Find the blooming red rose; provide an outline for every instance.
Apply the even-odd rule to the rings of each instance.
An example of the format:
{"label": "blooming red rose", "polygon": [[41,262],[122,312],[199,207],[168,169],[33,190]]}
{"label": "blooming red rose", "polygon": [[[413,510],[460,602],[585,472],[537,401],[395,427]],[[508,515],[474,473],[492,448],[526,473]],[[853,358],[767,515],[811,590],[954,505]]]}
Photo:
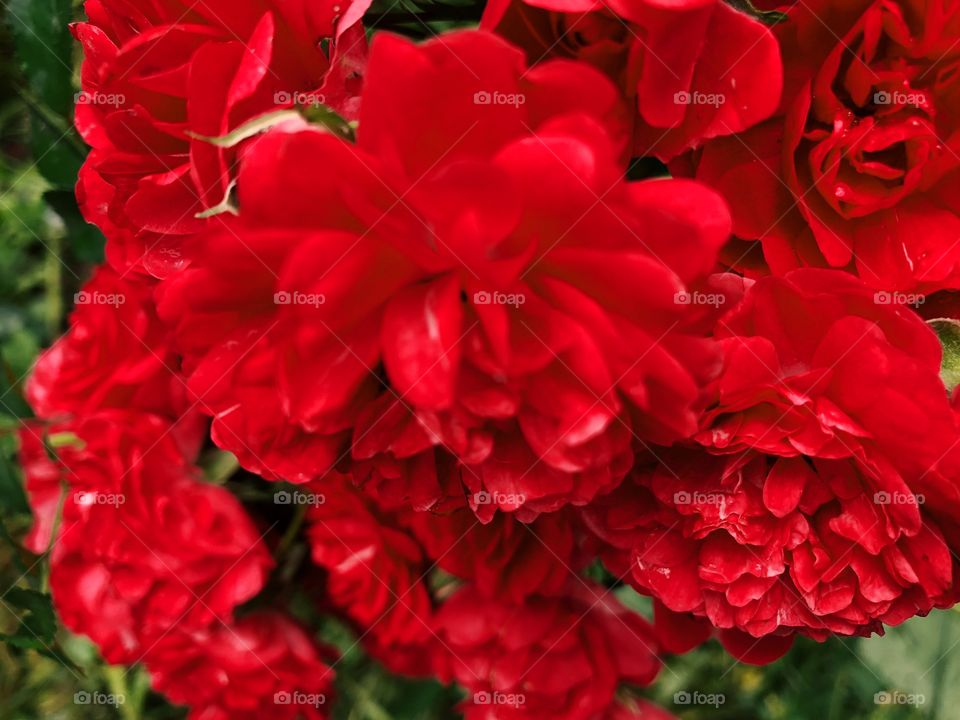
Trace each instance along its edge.
{"label": "blooming red rose", "polygon": [[[221,0],[192,4],[178,0],[134,6],[120,0],[87,0],[85,7],[89,20],[72,28],[86,55],[81,71],[82,91],[77,97],[76,126],[93,149],[79,177],[78,198],[88,220],[100,226],[108,238],[107,255],[116,268],[142,268],[161,277],[184,262],[183,238],[202,228],[206,221],[196,215],[225,201],[233,178],[234,149],[216,147],[196,137],[221,137],[257,115],[291,105],[328,102],[347,113],[355,111],[347,86],[358,71],[366,41],[357,22],[369,2],[352,3],[344,14],[339,4],[257,0],[239,5]],[[319,46],[320,39],[337,37],[335,69],[324,83],[331,61]]]}
{"label": "blooming red rose", "polygon": [[750,453],[742,460],[686,451],[668,456],[662,466],[635,474],[633,482],[653,495],[656,511],[637,523],[629,558],[632,582],[643,592],[656,596],[668,610],[707,618],[714,627],[741,631],[740,636],[723,637],[730,650],[756,663],[764,660],[750,654],[764,646],[758,639],[782,635],[785,643],[767,662],[789,647],[789,637],[796,632],[822,640],[832,634],[865,636],[937,607],[949,607],[957,601],[951,550],[934,516],[922,509],[925,496],[907,491],[891,493],[876,489],[876,483],[851,460],[776,458]]}
{"label": "blooming red rose", "polygon": [[[953,70],[960,53],[955,43],[959,8],[932,2],[819,1],[788,6],[786,21],[776,27],[788,81],[781,108],[773,119],[738,136],[708,142],[697,164],[696,176],[721,190],[732,205],[735,235],[748,240],[760,240],[769,271],[778,274],[799,266],[829,266],[851,270],[875,287],[891,290],[921,290],[960,286],[960,134],[960,78]],[[738,267],[745,256],[729,258]]]}
{"label": "blooming red rose", "polygon": [[[711,266],[728,230],[725,207],[714,194],[686,181],[624,183],[607,126],[595,118],[617,115],[616,93],[600,74],[585,65],[555,60],[526,71],[518,51],[491,34],[463,31],[420,45],[385,35],[373,45],[356,145],[324,132],[267,133],[248,151],[239,180],[241,216],[203,239],[188,269],[165,280],[160,313],[173,324],[194,392],[204,394],[214,413],[214,438],[254,471],[299,482],[315,478],[350,449],[346,437],[352,428],[354,459],[418,463],[417,456],[441,448],[458,458],[469,493],[490,492],[487,512],[522,509],[527,519],[570,503],[582,504],[618,483],[632,461],[631,438],[666,442],[694,432],[702,385],[714,368],[712,343],[701,330],[686,327],[693,310],[681,297]],[[439,500],[411,490],[421,508]]]}
{"label": "blooming red rose", "polygon": [[454,679],[467,689],[468,696],[460,708],[468,720],[502,718],[556,718],[560,720],[594,720],[618,712],[615,697],[619,684],[647,685],[653,680],[659,669],[653,629],[642,617],[624,608],[601,587],[574,583],[566,598],[528,598],[521,604],[487,597],[469,585],[462,588],[443,604],[437,618],[437,632],[445,642],[437,648],[437,674],[443,679]]}
{"label": "blooming red rose", "polygon": [[180,631],[168,634],[151,650],[145,661],[154,689],[166,695],[172,703],[190,706],[189,720],[261,720],[268,718],[282,720],[323,720],[329,716],[328,705],[333,703],[332,688],[334,672],[322,659],[321,652],[304,630],[287,618],[275,612],[263,611],[245,616],[230,624],[217,623],[205,630],[191,633]]}
{"label": "blooming red rose", "polygon": [[889,477],[894,485],[877,487],[891,492],[905,490],[887,466],[891,466],[909,482],[934,469],[957,439],[956,422],[940,375],[942,349],[935,333],[908,307],[901,304],[889,293],[875,292],[853,276],[837,271],[811,269],[794,271],[781,278],[763,278],[750,287],[741,303],[718,321],[716,334],[724,349],[724,369],[714,385],[714,401],[703,418],[704,428],[696,439],[717,452],[736,453],[751,447],[774,455],[856,459],[877,477]]}
{"label": "blooming red rose", "polygon": [[481,26],[496,31],[525,50],[532,63],[554,56],[583,60],[599,68],[613,80],[636,110],[633,152],[637,156],[655,155],[665,160],[708,139],[739,132],[771,116],[778,104],[782,81],[782,69],[774,36],[763,24],[719,0],[690,0],[669,4],[648,0],[606,4],[590,0],[492,0],[486,7]]}
{"label": "blooming red rose", "polygon": [[50,582],[56,608],[66,627],[90,637],[110,663],[135,663],[154,642],[174,627],[198,629],[217,619],[228,619],[235,607],[260,591],[272,562],[255,527],[234,497],[222,488],[206,484],[180,452],[169,425],[152,416],[109,410],[56,431],[62,435],[68,428],[73,437],[58,450],[59,464],[47,458],[36,434],[22,432],[28,489],[38,520],[30,540],[36,552],[46,548],[63,486],[62,515],[51,558]]}
{"label": "blooming red rose", "polygon": [[[653,595],[670,611],[697,615],[726,632],[722,637],[730,650],[753,661],[768,660],[785,650],[793,632],[821,639],[831,634],[866,635],[956,601],[953,524],[958,516],[957,457],[958,426],[939,374],[941,350],[935,335],[911,309],[888,303],[856,277],[837,271],[806,269],[750,283],[741,302],[718,321],[717,334],[724,347],[725,363],[697,440],[711,453],[684,447],[665,454],[651,467],[638,467],[631,479],[584,514],[589,525],[609,544],[605,556],[614,572],[625,573],[640,590]],[[783,637],[779,649],[757,638]]]}
{"label": "blooming red rose", "polygon": [[371,653],[393,670],[410,674],[421,674],[426,671],[427,653],[422,649],[434,639],[431,631],[432,603],[425,579],[429,567],[423,550],[413,535],[403,526],[403,515],[375,502],[353,487],[348,478],[332,475],[323,481],[297,491],[291,498],[311,504],[308,514],[310,525],[308,533],[313,562],[327,570],[327,595],[332,603],[342,609],[358,624],[364,641]]}
{"label": "blooming red rose", "polygon": [[177,374],[178,362],[171,349],[168,332],[157,316],[153,295],[153,283],[141,280],[125,279],[108,267],[100,267],[75,297],[75,305],[67,332],[39,357],[26,387],[26,398],[36,414],[43,418],[81,417],[96,410],[110,408],[138,409],[176,419],[187,408],[185,382]]}
{"label": "blooming red rose", "polygon": [[426,413],[415,413],[392,393],[385,393],[360,411],[352,440],[353,474],[372,493],[383,493],[385,497],[408,499],[414,508],[439,510],[462,505],[464,488],[468,491],[469,504],[478,517],[487,523],[498,510],[513,511],[523,522],[531,522],[541,512],[553,512],[567,503],[582,504],[596,495],[615,487],[631,465],[630,430],[625,422],[617,422],[593,440],[567,450],[561,458],[556,438],[534,438],[533,442],[553,454],[555,463],[567,466],[558,469],[540,461],[536,451],[527,441],[520,422],[497,422],[485,433],[471,428],[484,420],[459,413],[441,419]]}
{"label": "blooming red rose", "polygon": [[409,515],[413,531],[439,568],[470,582],[481,592],[491,597],[518,602],[531,594],[554,595],[565,592],[569,581],[589,558],[583,557],[575,546],[574,523],[573,516],[564,510],[542,515],[534,522],[525,525],[509,514],[498,514],[489,524],[482,524],[468,508],[462,508],[448,513],[417,512]]}
{"label": "blooming red rose", "polygon": [[[156,415],[122,410],[106,410],[75,420],[49,423],[30,421],[24,424],[19,433],[20,447],[20,463],[24,470],[26,491],[36,521],[25,542],[27,548],[36,553],[42,553],[49,545],[62,490],[121,493],[127,470],[139,468],[144,450],[148,448],[155,465],[168,467],[173,472],[188,472],[188,460],[194,456],[198,446],[197,427],[193,421],[172,423]],[[53,460],[48,451],[48,445],[56,446],[59,460]]]}

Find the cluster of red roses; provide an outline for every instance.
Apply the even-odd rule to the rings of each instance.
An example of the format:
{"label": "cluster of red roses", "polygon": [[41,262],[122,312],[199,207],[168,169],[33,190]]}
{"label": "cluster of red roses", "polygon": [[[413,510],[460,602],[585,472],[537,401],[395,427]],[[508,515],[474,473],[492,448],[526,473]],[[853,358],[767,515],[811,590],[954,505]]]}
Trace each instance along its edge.
{"label": "cluster of red roses", "polygon": [[[454,680],[469,691],[462,709],[469,718],[655,719],[663,712],[622,691],[653,681],[663,652],[683,652],[714,634],[740,659],[766,663],[786,651],[795,636],[865,635],[958,600],[956,550],[960,550],[960,424],[940,376],[941,344],[908,300],[960,287],[960,13],[956,4],[821,0],[784,7],[774,28],[719,1],[492,0],[479,31],[452,32],[420,44],[384,32],[367,49],[362,0],[341,4],[310,0],[86,0],[88,21],[73,28],[85,51],[77,125],[93,149],[77,186],[84,213],[107,235],[107,261],[79,294],[68,333],[41,357],[27,391],[38,420],[23,432],[23,460],[36,523],[28,542],[37,552],[52,546],[50,583],[65,625],[94,639],[110,663],[145,663],[156,687],[199,719],[323,717],[336,660],[291,618],[267,585],[292,529],[203,477],[197,457],[207,439],[236,456],[244,472],[301,508],[313,564],[300,582],[320,607],[349,619],[370,653],[397,672]],[[656,601],[653,626],[581,573],[598,556],[614,575]],[[630,156],[656,156],[684,179],[626,180]]]}

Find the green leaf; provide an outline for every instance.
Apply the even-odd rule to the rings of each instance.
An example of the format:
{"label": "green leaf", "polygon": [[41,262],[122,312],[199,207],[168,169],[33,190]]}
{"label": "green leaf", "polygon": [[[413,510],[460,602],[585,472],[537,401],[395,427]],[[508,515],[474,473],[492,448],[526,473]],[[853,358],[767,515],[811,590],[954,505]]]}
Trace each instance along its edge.
{"label": "green leaf", "polygon": [[[26,612],[20,618],[21,625],[16,634],[7,638],[8,642],[13,638],[31,638],[42,646],[54,644],[54,637],[57,627],[51,596],[33,590],[16,587],[11,587],[3,597],[4,602]],[[14,640],[13,642],[24,642],[32,647],[29,640]]]}
{"label": "green leaf", "polygon": [[932,319],[928,323],[937,334],[943,347],[943,355],[941,369],[941,377],[948,390],[952,392],[960,381],[960,321],[946,318]]}
{"label": "green leaf", "polygon": [[69,188],[74,185],[83,154],[70,121],[74,99],[72,80],[72,38],[69,31],[69,23],[72,17],[72,0],[10,0],[7,4],[7,21],[13,34],[17,54],[21,62],[28,86],[20,95],[31,111],[31,144],[35,160],[42,175],[56,187]]}
{"label": "green leaf", "polygon": [[859,656],[888,683],[887,691],[923,697],[923,703],[917,706],[934,720],[955,720],[956,710],[960,705],[960,654],[956,651],[960,643],[960,615],[945,611],[935,611],[927,617],[914,618],[897,627],[888,628],[885,636],[861,640],[859,647]]}
{"label": "green leaf", "polygon": [[24,418],[32,416],[32,411],[23,398],[17,386],[19,378],[17,378],[14,371],[6,362],[2,354],[0,354],[0,417]]}
{"label": "green leaf", "polygon": [[46,124],[35,118],[31,118],[31,144],[38,169],[45,179],[55,187],[65,189],[74,187],[84,156],[77,149],[71,139],[72,130],[61,131]]}
{"label": "green leaf", "polygon": [[[28,513],[29,509],[18,472],[14,468],[12,459],[0,455],[0,509],[9,513]],[[3,530],[0,535],[5,535],[7,531]]]}
{"label": "green leaf", "polygon": [[751,16],[767,25],[774,25],[783,22],[787,19],[786,13],[776,10],[762,10],[756,7],[751,0],[726,0],[727,4],[743,13]]}
{"label": "green leaf", "polygon": [[27,575],[29,570],[25,564],[22,555],[23,551],[19,544],[13,539],[4,523],[0,520],[0,536],[6,543],[9,549],[9,555],[11,564],[18,576],[22,577]]}
{"label": "green leaf", "polygon": [[71,57],[72,53],[72,40],[69,30],[69,23],[72,17],[72,0],[9,0],[6,4],[9,24],[14,36],[18,55],[31,86],[51,109],[63,116],[69,114],[73,101]]}

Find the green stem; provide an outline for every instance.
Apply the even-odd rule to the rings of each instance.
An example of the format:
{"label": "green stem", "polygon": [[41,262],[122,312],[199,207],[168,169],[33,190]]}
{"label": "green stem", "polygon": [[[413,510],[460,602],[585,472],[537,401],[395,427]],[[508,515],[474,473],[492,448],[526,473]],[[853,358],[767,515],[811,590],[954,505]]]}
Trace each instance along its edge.
{"label": "green stem", "polygon": [[122,698],[122,702],[118,702],[116,706],[118,712],[124,720],[140,720],[142,713],[142,706],[145,694],[135,687],[137,683],[137,676],[132,676],[135,682],[127,684],[126,678],[131,676],[125,666],[106,666],[103,670],[103,675],[111,693],[117,698]]}
{"label": "green stem", "polygon": [[274,555],[276,559],[282,558],[287,552],[292,544],[298,536],[306,517],[307,508],[307,504],[299,504],[296,508],[295,515],[283,536],[278,544]]}

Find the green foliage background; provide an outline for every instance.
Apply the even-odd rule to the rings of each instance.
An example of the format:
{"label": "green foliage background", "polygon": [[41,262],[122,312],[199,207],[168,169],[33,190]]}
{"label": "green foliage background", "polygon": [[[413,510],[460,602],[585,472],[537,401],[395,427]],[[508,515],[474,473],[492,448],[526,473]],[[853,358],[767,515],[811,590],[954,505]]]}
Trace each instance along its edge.
{"label": "green foliage background", "polygon": [[[0,635],[0,720],[134,718],[182,718],[186,714],[150,692],[145,671],[105,666],[90,643],[58,627],[48,592],[45,557],[28,554],[19,544],[31,521],[15,459],[17,426],[30,412],[22,398],[22,383],[37,353],[63,331],[73,294],[102,254],[102,236],[79,217],[72,190],[85,149],[71,125],[78,59],[66,25],[81,12],[68,0],[0,0],[0,227]],[[950,720],[960,717],[960,613],[943,611],[892,630],[884,639],[835,639],[823,644],[800,640],[785,658],[763,669],[738,664],[713,642],[685,656],[669,658],[656,686],[644,692],[682,718],[722,720],[913,720],[919,718]],[[338,666],[338,720],[366,720],[454,718],[457,692],[432,682],[413,682],[392,677],[355,647],[349,630],[328,619],[322,623],[323,638],[348,651]],[[407,3],[376,16],[383,26],[425,35],[450,24],[449,20],[431,21],[422,4]],[[874,694],[887,689],[925,695],[926,702],[918,707],[875,705]],[[123,694],[127,702],[117,707],[78,705],[73,700],[77,691]],[[723,693],[726,702],[717,707],[676,705],[674,692]],[[649,604],[626,587],[614,592],[645,614]],[[476,17],[476,8],[457,2],[462,17]]]}

